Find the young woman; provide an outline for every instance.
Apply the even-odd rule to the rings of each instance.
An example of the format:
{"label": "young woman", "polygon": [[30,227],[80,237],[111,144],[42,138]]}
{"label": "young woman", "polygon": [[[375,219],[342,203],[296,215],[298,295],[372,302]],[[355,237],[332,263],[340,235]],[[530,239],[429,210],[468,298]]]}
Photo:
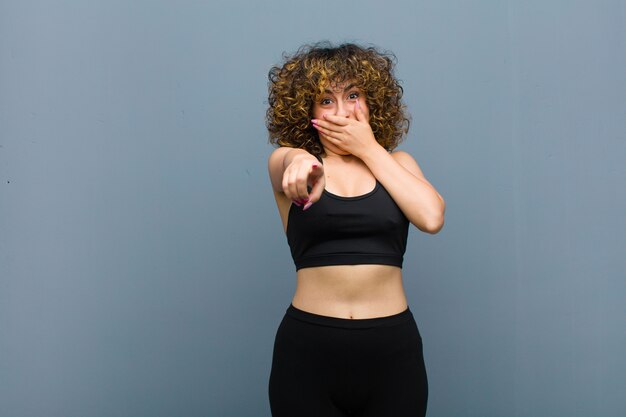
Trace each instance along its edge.
{"label": "young woman", "polygon": [[392,151],[407,132],[409,123],[402,100],[402,89],[393,74],[394,58],[375,49],[346,44],[335,47],[325,43],[304,47],[269,72],[269,105],[267,123],[271,142],[280,145],[269,157],[269,172],[276,201],[297,271],[297,286],[292,302],[277,332],[269,388],[271,410],[274,417],[414,417],[426,415],[427,379],[423,360],[421,338],[405,297],[401,270],[410,222],[423,232],[436,233],[443,227],[445,202],[426,179],[416,161],[406,152]]}

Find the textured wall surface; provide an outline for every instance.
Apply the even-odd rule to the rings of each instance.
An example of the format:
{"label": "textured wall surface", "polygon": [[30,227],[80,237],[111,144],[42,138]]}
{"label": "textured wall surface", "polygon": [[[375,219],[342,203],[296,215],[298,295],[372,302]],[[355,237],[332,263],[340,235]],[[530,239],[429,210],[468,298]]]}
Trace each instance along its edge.
{"label": "textured wall surface", "polygon": [[622,1],[345,1],[56,1],[0,1],[0,416],[14,417],[269,416],[266,388],[275,330],[293,292],[295,274],[267,179],[266,159],[271,151],[264,126],[268,68],[302,44],[324,39],[370,43],[395,52],[413,124],[402,149],[412,153],[447,201],[446,227],[435,237],[412,230],[404,270],[409,301],[423,335],[430,385],[429,417],[622,417],[626,411],[626,106],[626,7]]}

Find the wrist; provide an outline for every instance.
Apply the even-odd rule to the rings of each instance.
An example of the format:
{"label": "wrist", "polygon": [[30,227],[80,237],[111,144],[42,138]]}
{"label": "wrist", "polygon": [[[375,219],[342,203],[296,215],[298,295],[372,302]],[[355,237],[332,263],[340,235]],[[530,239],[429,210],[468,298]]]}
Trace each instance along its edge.
{"label": "wrist", "polygon": [[370,163],[379,159],[382,154],[388,154],[388,151],[381,146],[378,142],[375,142],[369,146],[363,148],[359,155],[355,155],[360,159],[367,165],[371,164]]}

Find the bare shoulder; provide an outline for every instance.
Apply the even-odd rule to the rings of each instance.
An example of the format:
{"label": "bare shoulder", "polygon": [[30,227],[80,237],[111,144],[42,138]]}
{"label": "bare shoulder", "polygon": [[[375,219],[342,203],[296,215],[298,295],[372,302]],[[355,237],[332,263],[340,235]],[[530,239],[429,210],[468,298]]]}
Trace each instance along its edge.
{"label": "bare shoulder", "polygon": [[268,159],[268,170],[272,186],[275,192],[282,193],[282,178],[284,170],[283,164],[286,153],[290,151],[293,148],[285,147],[279,147],[273,151],[270,155]]}
{"label": "bare shoulder", "polygon": [[395,161],[397,162],[414,175],[418,177],[424,178],[424,175],[416,160],[408,153],[404,151],[393,151],[391,154]]}
{"label": "bare shoulder", "polygon": [[280,147],[273,150],[268,159],[268,164],[270,169],[272,169],[272,166],[278,164],[282,165],[284,157],[286,153],[293,149],[294,148],[284,147]]}
{"label": "bare shoulder", "polygon": [[291,201],[285,194],[282,187],[282,179],[284,171],[284,163],[285,155],[293,148],[285,147],[280,147],[274,150],[273,150],[268,159],[268,170],[273,191],[273,193],[284,229],[286,232],[288,215]]}

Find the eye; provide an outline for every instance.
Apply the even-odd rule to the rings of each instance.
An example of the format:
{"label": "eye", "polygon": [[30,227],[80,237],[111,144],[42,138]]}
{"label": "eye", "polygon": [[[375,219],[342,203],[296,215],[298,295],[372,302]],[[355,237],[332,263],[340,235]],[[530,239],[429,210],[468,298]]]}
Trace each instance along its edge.
{"label": "eye", "polygon": [[328,105],[332,103],[332,100],[328,98],[324,98],[320,100],[320,104],[323,105]]}
{"label": "eye", "polygon": [[348,99],[351,100],[356,100],[361,95],[357,92],[351,92],[350,94],[349,92]]}

